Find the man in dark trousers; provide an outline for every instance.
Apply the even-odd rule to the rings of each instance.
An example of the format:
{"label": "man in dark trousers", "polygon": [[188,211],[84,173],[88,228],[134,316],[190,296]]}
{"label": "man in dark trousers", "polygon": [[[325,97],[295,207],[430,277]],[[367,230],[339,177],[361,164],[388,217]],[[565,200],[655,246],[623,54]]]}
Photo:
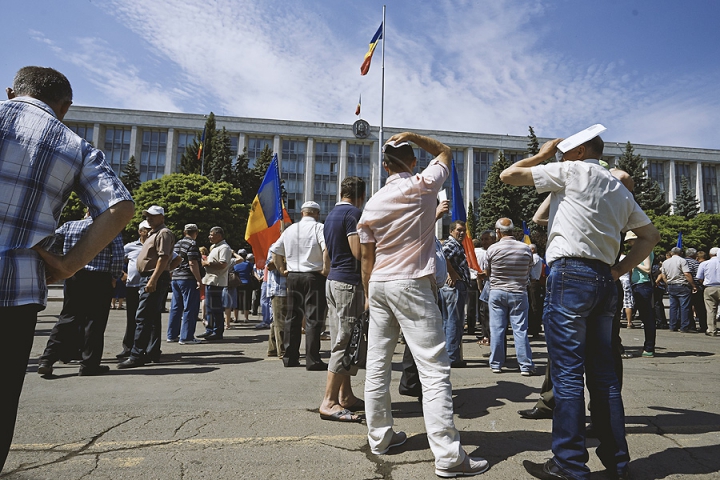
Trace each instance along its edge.
{"label": "man in dark trousers", "polygon": [[[118,279],[123,273],[122,267],[124,256],[122,237],[119,235],[83,268],[65,281],[63,308],[47,342],[47,346],[39,361],[38,374],[49,375],[54,371],[52,366],[57,360],[73,358],[79,347],[82,356],[79,373],[80,376],[92,376],[109,372],[109,366],[100,365],[104,346],[104,334],[107,324],[113,290],[112,279]],[[64,254],[71,250],[86,233],[93,221],[88,212],[84,220],[67,222],[56,231],[56,247]]]}
{"label": "man in dark trousers", "polygon": [[[104,159],[104,154],[74,133],[61,122],[72,103],[72,89],[66,77],[56,70],[42,67],[24,67],[17,72],[12,87],[6,89],[9,101],[0,102],[0,192],[6,192],[0,200],[0,279],[6,287],[0,290],[0,319],[9,342],[0,349],[0,383],[3,387],[3,407],[0,411],[0,471],[4,465],[12,440],[19,399],[34,337],[38,311],[45,308],[47,300],[47,283],[71,277],[104,249],[126,225],[135,211],[130,194]],[[63,206],[72,191],[76,192],[83,203],[89,207],[94,221],[82,239],[64,255],[55,255],[45,250],[51,243]]]}

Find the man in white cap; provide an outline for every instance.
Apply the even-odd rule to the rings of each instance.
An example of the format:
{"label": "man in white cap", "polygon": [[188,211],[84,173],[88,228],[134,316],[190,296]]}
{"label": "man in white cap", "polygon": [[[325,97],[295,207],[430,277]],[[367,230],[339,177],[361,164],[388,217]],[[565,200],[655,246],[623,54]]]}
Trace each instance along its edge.
{"label": "man in white cap", "polygon": [[707,314],[707,329],[705,334],[709,336],[718,336],[717,323],[718,306],[720,305],[720,258],[717,256],[720,251],[719,247],[714,247],[709,250],[710,260],[701,263],[698,269],[697,278],[703,282],[704,290],[704,297]]}
{"label": "man in white cap", "polygon": [[[551,268],[547,281],[547,292],[543,316],[556,403],[553,419],[552,442],[553,458],[542,464],[524,461],[525,470],[537,478],[577,479],[586,480],[590,477],[585,437],[584,375],[587,379],[593,405],[592,422],[601,444],[595,452],[612,477],[629,478],[629,452],[625,438],[624,411],[618,377],[615,373],[611,342],[613,318],[617,303],[616,279],[643,261],[660,238],[658,231],[636,203],[630,191],[599,163],[605,145],[598,135],[578,145],[569,145],[561,151],[563,161],[539,165],[554,156],[562,139],[556,139],[545,143],[538,154],[519,161],[501,173],[500,179],[507,184],[535,186],[539,193],[550,192],[550,205],[546,259]],[[631,230],[637,235],[634,246],[623,260],[614,264],[620,247],[621,231]]]}
{"label": "man in white cap", "polygon": [[138,225],[138,240],[133,241],[124,245],[124,257],[127,264],[126,299],[126,330],[122,341],[123,347],[123,351],[115,357],[121,359],[129,357],[131,352],[134,341],[136,322],[136,316],[139,300],[139,289],[142,277],[137,269],[136,261],[144,243],[148,236],[151,228],[146,219]]}
{"label": "man in white cap", "polygon": [[274,255],[273,259],[280,273],[287,278],[287,291],[288,313],[285,326],[285,353],[283,360],[285,367],[299,366],[302,320],[306,320],[305,330],[306,334],[306,369],[312,371],[327,371],[327,364],[320,359],[320,340],[327,307],[325,288],[326,278],[330,265],[325,261],[324,252],[326,248],[323,224],[319,223],[320,205],[313,201],[308,201],[301,206],[302,216],[300,221],[289,226],[274,245],[271,250]]}
{"label": "man in white cap", "polygon": [[134,342],[130,356],[124,361],[117,365],[121,369],[138,367],[150,362],[158,362],[160,357],[161,331],[161,314],[170,284],[170,267],[175,241],[175,236],[164,224],[165,212],[163,207],[154,205],[143,211],[143,215],[151,228],[151,232],[144,244],[136,260],[137,268],[141,276],[139,291],[139,303],[136,315],[136,326]]}

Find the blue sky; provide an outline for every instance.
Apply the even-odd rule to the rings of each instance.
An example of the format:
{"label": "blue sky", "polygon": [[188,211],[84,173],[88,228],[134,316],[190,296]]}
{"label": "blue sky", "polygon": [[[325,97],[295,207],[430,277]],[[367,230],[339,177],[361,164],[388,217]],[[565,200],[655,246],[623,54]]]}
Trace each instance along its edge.
{"label": "blue sky", "polygon": [[[566,136],[597,122],[607,126],[606,141],[642,143],[720,149],[720,31],[715,24],[720,16],[720,2],[713,0],[545,0],[472,0],[461,1],[387,0],[385,126],[518,135],[525,135],[530,124],[541,137]],[[362,117],[377,126],[380,118],[380,46],[376,52],[369,74],[362,78],[358,72],[368,43],[381,21],[383,1],[317,0],[24,0],[3,5],[4,26],[0,36],[5,46],[0,63],[0,78],[8,87],[17,68],[30,64],[51,66],[65,73],[73,84],[76,104],[96,106],[281,119],[352,123],[359,94],[363,97]]]}

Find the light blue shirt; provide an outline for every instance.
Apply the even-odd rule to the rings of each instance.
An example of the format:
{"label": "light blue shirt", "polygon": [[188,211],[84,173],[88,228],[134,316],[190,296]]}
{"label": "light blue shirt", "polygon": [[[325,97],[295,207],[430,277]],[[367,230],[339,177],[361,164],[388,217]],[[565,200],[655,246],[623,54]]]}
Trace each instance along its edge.
{"label": "light blue shirt", "polygon": [[720,286],[720,261],[717,256],[710,258],[710,260],[700,263],[697,274],[697,278],[703,281],[703,285],[707,287],[712,286]]}

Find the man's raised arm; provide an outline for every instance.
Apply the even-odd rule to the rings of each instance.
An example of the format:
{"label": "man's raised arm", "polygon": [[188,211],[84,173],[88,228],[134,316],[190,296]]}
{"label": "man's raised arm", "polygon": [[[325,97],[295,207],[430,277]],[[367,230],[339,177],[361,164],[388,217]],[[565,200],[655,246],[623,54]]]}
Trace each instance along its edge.
{"label": "man's raised arm", "polygon": [[531,168],[553,157],[557,149],[557,145],[564,139],[557,139],[546,142],[537,154],[528,158],[520,160],[511,166],[502,171],[500,175],[500,180],[508,184],[518,186],[530,186],[534,184]]}
{"label": "man's raised arm", "polygon": [[452,150],[444,144],[432,138],[409,132],[404,132],[392,136],[388,141],[388,142],[392,141],[397,143],[404,142],[410,142],[414,143],[419,147],[432,155],[441,163],[450,169],[452,158]]}

